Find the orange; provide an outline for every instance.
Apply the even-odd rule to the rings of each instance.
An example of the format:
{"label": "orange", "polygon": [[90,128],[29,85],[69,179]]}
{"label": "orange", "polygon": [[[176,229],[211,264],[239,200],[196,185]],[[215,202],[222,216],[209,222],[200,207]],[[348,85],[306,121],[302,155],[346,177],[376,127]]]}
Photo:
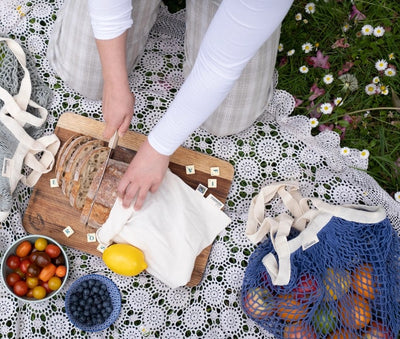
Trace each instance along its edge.
{"label": "orange", "polygon": [[260,286],[256,288],[251,288],[247,293],[243,301],[243,306],[247,312],[247,314],[254,318],[261,319],[272,314],[274,310],[274,300],[272,295],[268,289],[261,288]]}
{"label": "orange", "polygon": [[352,330],[344,328],[341,328],[336,331],[328,336],[327,339],[354,339],[358,338],[359,335],[355,332],[352,331]]}
{"label": "orange", "polygon": [[373,267],[369,264],[363,264],[356,269],[353,274],[352,281],[352,286],[355,291],[362,296],[368,299],[375,299],[375,288],[376,286],[374,282],[373,275]]}
{"label": "orange", "polygon": [[308,314],[308,309],[307,304],[304,304],[298,301],[291,295],[279,295],[277,298],[277,313],[279,317],[286,321],[292,322],[293,321],[297,321],[304,318]]}
{"label": "orange", "polygon": [[312,326],[306,323],[302,322],[297,322],[295,323],[291,323],[286,325],[284,329],[283,336],[284,339],[317,339],[317,334]]}
{"label": "orange", "polygon": [[357,294],[351,293],[339,301],[338,306],[338,311],[340,315],[341,321],[347,328],[352,329],[360,329],[367,326],[370,323],[372,314],[371,313],[371,308],[369,304],[368,300]]}

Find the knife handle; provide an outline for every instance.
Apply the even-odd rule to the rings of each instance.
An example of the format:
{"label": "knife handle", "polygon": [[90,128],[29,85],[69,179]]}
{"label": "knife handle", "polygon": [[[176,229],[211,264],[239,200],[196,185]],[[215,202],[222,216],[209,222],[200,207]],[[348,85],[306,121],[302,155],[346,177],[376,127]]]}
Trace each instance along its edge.
{"label": "knife handle", "polygon": [[110,139],[108,145],[108,147],[111,149],[115,149],[118,143],[119,136],[118,134],[118,130],[116,130],[113,135]]}

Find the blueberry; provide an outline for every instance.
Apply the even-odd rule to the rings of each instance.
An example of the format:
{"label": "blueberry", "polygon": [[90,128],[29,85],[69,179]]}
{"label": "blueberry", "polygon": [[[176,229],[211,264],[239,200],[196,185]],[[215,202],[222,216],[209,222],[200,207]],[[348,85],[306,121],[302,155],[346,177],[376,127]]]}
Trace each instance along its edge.
{"label": "blueberry", "polygon": [[106,307],[106,311],[109,313],[111,313],[113,309],[111,306],[110,307]]}
{"label": "blueberry", "polygon": [[92,289],[93,294],[95,294],[99,293],[100,289],[98,287],[94,286]]}
{"label": "blueberry", "polygon": [[83,295],[84,297],[88,297],[90,294],[90,290],[88,289],[84,289],[83,291]]}
{"label": "blueberry", "polygon": [[93,306],[90,308],[91,315],[92,314],[96,314],[97,312],[97,307]]}
{"label": "blueberry", "polygon": [[100,288],[102,291],[106,291],[107,290],[107,286],[105,284],[101,284]]}
{"label": "blueberry", "polygon": [[79,318],[80,312],[76,311],[75,310],[72,314],[74,318]]}
{"label": "blueberry", "polygon": [[88,319],[84,316],[80,316],[78,320],[79,320],[80,323],[85,324],[87,320]]}
{"label": "blueberry", "polygon": [[71,304],[70,306],[70,310],[73,311],[77,310],[77,305],[75,304]]}
{"label": "blueberry", "polygon": [[102,306],[105,308],[110,306],[110,302],[107,300],[108,301],[103,301]]}
{"label": "blueberry", "polygon": [[96,281],[93,279],[89,279],[88,282],[88,287],[91,287],[95,285]]}
{"label": "blueberry", "polygon": [[89,285],[88,281],[83,281],[81,285],[84,289],[88,288],[89,286]]}
{"label": "blueberry", "polygon": [[86,303],[84,299],[81,299],[79,302],[79,306],[80,306],[84,307]]}
{"label": "blueberry", "polygon": [[93,297],[89,296],[87,300],[88,305],[89,304],[93,304],[94,300],[93,301]]}

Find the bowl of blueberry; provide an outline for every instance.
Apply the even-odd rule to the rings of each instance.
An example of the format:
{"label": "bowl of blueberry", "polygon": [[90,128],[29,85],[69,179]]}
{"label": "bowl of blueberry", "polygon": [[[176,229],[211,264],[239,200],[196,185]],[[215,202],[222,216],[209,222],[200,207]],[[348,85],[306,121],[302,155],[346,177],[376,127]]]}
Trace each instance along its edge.
{"label": "bowl of blueberry", "polygon": [[121,296],[118,288],[112,280],[102,275],[96,274],[91,274],[82,277],[73,282],[66,294],[65,302],[66,312],[71,322],[80,329],[89,332],[95,332],[104,330],[114,323],[118,317],[121,309]]}

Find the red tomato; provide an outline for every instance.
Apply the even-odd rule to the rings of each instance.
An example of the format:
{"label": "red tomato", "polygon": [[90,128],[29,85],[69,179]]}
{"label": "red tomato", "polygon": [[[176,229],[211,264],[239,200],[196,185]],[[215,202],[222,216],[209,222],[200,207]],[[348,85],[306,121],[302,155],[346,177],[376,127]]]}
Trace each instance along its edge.
{"label": "red tomato", "polygon": [[55,258],[59,256],[61,252],[61,249],[56,245],[52,244],[48,244],[46,247],[45,251],[50,257],[51,258]]}
{"label": "red tomato", "polygon": [[32,244],[28,241],[26,240],[19,244],[16,250],[16,255],[19,257],[26,257],[31,252],[32,248]]}
{"label": "red tomato", "polygon": [[21,261],[20,266],[21,271],[26,274],[27,272],[28,267],[31,263],[29,259],[25,259]]}
{"label": "red tomato", "polygon": [[21,280],[21,278],[17,273],[13,272],[9,274],[8,274],[6,278],[6,281],[9,286],[13,287],[15,284],[17,282]]}
{"label": "red tomato", "polygon": [[20,260],[18,256],[14,255],[10,255],[7,259],[6,263],[8,267],[14,270],[18,268],[20,265]]}
{"label": "red tomato", "polygon": [[21,281],[16,282],[13,287],[13,290],[15,294],[19,296],[23,296],[27,294],[28,290],[28,286],[27,286],[26,282],[21,280]]}

